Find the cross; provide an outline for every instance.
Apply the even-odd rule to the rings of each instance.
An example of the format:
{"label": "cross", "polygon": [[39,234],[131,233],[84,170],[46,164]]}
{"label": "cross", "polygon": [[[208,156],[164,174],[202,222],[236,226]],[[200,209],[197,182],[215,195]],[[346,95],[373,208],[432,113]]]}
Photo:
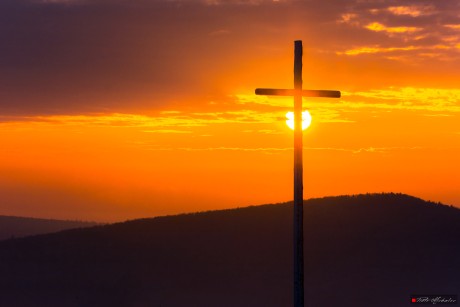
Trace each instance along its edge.
{"label": "cross", "polygon": [[318,97],[341,98],[341,91],[321,90],[302,90],[302,57],[303,53],[302,46],[302,41],[294,41],[295,50],[294,51],[294,89],[277,89],[259,88],[254,91],[256,95],[294,96],[294,224],[294,303],[294,307],[304,307],[304,273],[303,240],[303,170],[302,153],[303,149],[302,130],[302,97]]}

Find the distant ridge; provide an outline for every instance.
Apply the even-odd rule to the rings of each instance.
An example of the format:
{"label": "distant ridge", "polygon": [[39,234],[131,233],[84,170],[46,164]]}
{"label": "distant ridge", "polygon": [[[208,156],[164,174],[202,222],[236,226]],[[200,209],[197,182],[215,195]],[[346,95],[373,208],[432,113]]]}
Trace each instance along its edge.
{"label": "distant ridge", "polygon": [[0,215],[0,240],[42,234],[51,233],[68,229],[87,227],[98,225],[97,223],[93,222],[74,221],[62,220],[45,219],[25,217],[7,216]]}
{"label": "distant ridge", "polygon": [[[288,203],[144,219],[0,242],[0,284],[2,291],[1,300],[5,306],[159,306],[280,307],[292,305],[292,205]],[[306,306],[408,307],[411,294],[460,294],[460,210],[453,207],[426,201],[407,195],[390,193],[332,197],[305,201],[305,258]]]}

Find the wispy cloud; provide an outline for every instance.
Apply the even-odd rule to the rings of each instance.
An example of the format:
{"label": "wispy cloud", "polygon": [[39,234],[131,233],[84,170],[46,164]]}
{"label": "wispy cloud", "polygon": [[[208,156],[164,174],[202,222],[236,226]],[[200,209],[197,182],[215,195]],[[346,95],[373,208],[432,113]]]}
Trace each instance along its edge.
{"label": "wispy cloud", "polygon": [[443,26],[445,27],[456,30],[460,30],[460,24],[447,24]]}
{"label": "wispy cloud", "polygon": [[348,11],[339,15],[337,22],[354,34],[357,39],[350,41],[352,44],[344,44],[343,50],[335,50],[336,54],[349,56],[382,58],[398,61],[405,65],[411,63],[424,64],[428,67],[432,67],[432,61],[458,62],[459,56],[457,46],[460,42],[460,38],[457,32],[460,28],[458,24],[459,7],[456,2],[427,1],[422,4],[410,1],[402,5],[397,5],[393,2],[387,1],[373,1],[371,2],[355,2],[355,6],[350,6]]}
{"label": "wispy cloud", "polygon": [[[382,47],[378,45],[357,47],[343,51],[338,51],[337,54],[340,55],[354,56],[364,54],[379,54],[400,53],[402,52],[409,56],[409,58],[414,55],[409,52],[414,51],[418,51],[417,55],[422,56],[436,56],[441,57],[439,53],[436,53],[436,51],[450,50],[454,50],[459,44],[455,45],[451,43],[456,41],[459,38],[455,37],[455,40],[450,40],[449,43],[451,44],[438,44],[430,46],[418,46],[412,45],[400,47]],[[395,58],[399,58],[396,55]]]}
{"label": "wispy cloud", "polygon": [[143,130],[143,132],[150,133],[163,133],[170,134],[168,133],[177,134],[187,134],[192,133],[192,131],[178,130],[173,130],[159,129],[157,130]]}
{"label": "wispy cloud", "polygon": [[374,98],[382,100],[405,101],[411,102],[415,104],[425,104],[448,105],[455,105],[460,104],[460,89],[425,88],[405,87],[391,87],[386,89],[371,90],[365,91],[348,92],[344,95],[355,95],[365,97]]}
{"label": "wispy cloud", "polygon": [[[184,151],[196,152],[205,151],[228,151],[251,152],[278,153],[294,151],[292,147],[256,147],[252,148],[240,147],[204,147],[200,148],[188,147],[153,147],[149,150],[158,151],[173,151],[177,150]],[[368,147],[352,148],[330,147],[302,147],[306,151],[324,151],[341,152],[353,154],[384,154],[395,151],[416,150],[422,150],[428,148],[417,146],[408,147],[400,146],[394,146],[392,147]]]}
{"label": "wispy cloud", "polygon": [[273,153],[277,153],[287,151],[292,151],[292,148],[287,148],[265,147],[250,148],[242,147],[204,147],[200,148],[190,147],[152,147],[148,150],[155,151],[176,151],[176,150],[192,152],[211,151],[228,151],[251,152]]}
{"label": "wispy cloud", "polygon": [[387,8],[388,11],[395,15],[402,15],[414,17],[425,16],[434,14],[437,12],[434,6],[430,5],[421,6],[417,5],[414,5],[410,6],[391,6]]}
{"label": "wispy cloud", "polygon": [[359,47],[343,51],[343,52],[339,51],[336,53],[340,55],[342,54],[354,56],[353,55],[367,54],[384,53],[388,53],[396,51],[408,51],[420,49],[420,47],[413,46],[401,47],[389,47],[369,46],[365,46],[363,47]]}
{"label": "wispy cloud", "polygon": [[282,134],[283,132],[277,130],[265,129],[261,129],[257,130],[245,130],[241,132],[246,133],[252,133],[269,134]]}
{"label": "wispy cloud", "polygon": [[460,90],[456,89],[422,88],[406,87],[392,87],[384,89],[378,89],[365,91],[343,92],[344,105],[356,108],[396,109],[417,110],[423,110],[437,112],[460,112]]}
{"label": "wispy cloud", "polygon": [[422,30],[421,28],[417,27],[409,27],[405,26],[393,27],[388,27],[378,22],[374,22],[365,26],[366,29],[377,32],[397,33],[401,33],[414,32]]}
{"label": "wispy cloud", "polygon": [[177,113],[163,112],[156,116],[150,116],[135,114],[125,114],[121,113],[109,114],[81,115],[63,115],[20,117],[10,118],[2,123],[3,125],[26,122],[43,125],[54,125],[95,127],[100,126],[125,127],[154,128],[156,129],[144,129],[143,132],[158,133],[190,133],[190,131],[183,130],[175,128],[183,128],[202,127],[212,125],[237,123],[240,124],[257,124],[272,123],[278,120],[280,114],[267,112],[259,112],[252,110],[240,110],[238,111],[208,112]]}

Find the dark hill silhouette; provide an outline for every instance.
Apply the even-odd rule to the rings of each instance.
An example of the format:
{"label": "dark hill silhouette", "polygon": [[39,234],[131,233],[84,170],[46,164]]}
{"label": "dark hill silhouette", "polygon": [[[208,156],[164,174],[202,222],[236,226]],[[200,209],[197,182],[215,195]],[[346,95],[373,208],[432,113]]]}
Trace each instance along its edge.
{"label": "dark hill silhouette", "polygon": [[[2,306],[190,306],[203,307],[252,306],[275,307],[292,306],[292,204],[277,204],[218,211],[144,219],[0,242],[0,283]],[[374,194],[313,199],[305,202],[305,266],[306,306],[341,306],[390,307],[409,306],[409,294],[460,294],[460,210],[455,208],[400,194]]]}
{"label": "dark hill silhouette", "polygon": [[11,216],[0,216],[0,240],[2,240],[14,237],[21,237],[55,232],[75,228],[95,226],[98,223],[90,222],[59,220],[12,216]]}

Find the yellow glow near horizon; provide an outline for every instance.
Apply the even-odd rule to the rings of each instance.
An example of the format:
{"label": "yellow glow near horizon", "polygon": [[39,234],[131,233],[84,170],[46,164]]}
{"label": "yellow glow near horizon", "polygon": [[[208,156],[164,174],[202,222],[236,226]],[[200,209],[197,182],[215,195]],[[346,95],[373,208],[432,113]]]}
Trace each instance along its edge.
{"label": "yellow glow near horizon", "polygon": [[[307,111],[303,111],[302,114],[302,130],[303,130],[307,129],[310,125],[312,120],[312,118],[309,112]],[[292,112],[287,112],[286,115],[287,121],[286,119],[286,123],[293,131],[294,129],[294,113]]]}

